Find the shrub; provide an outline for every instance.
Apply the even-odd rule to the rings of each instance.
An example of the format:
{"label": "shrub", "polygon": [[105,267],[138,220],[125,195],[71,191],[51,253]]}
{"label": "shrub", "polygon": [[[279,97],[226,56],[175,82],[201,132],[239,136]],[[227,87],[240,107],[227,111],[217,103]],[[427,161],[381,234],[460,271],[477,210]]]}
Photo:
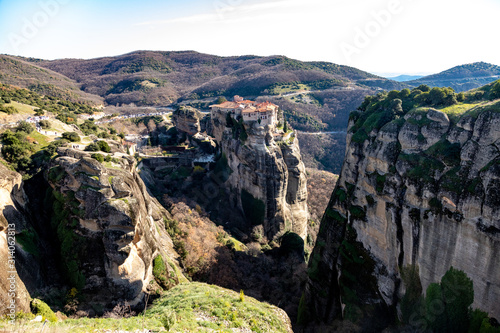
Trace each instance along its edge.
{"label": "shrub", "polygon": [[92,158],[96,160],[101,163],[104,162],[104,156],[102,154],[98,153],[95,153],[91,155],[91,159]]}
{"label": "shrub", "polygon": [[86,145],[85,151],[98,151],[100,150],[98,145],[96,143],[92,143],[87,146]]}
{"label": "shrub", "polygon": [[39,121],[39,124],[41,128],[46,129],[50,128],[50,122],[47,120],[43,120]]}
{"label": "shrub", "polygon": [[80,140],[80,136],[75,132],[65,132],[62,134],[62,138],[70,141],[71,142],[79,142]]}
{"label": "shrub", "polygon": [[296,252],[300,254],[304,253],[304,241],[298,234],[288,231],[281,237],[281,242],[280,251],[285,254]]}
{"label": "shrub", "polygon": [[104,152],[109,153],[111,149],[107,142],[105,141],[99,140],[101,141],[97,141],[97,144],[99,148],[99,150]]}
{"label": "shrub", "polygon": [[6,106],[0,105],[0,112],[3,112],[9,114],[9,115],[12,114],[18,113],[17,109],[11,106]]}
{"label": "shrub", "polygon": [[56,322],[57,318],[55,314],[46,303],[41,300],[35,298],[31,301],[30,305],[32,312],[36,315],[41,315],[44,321],[46,319],[52,322]]}
{"label": "shrub", "polygon": [[170,309],[166,309],[167,310],[164,310],[162,316],[161,314],[160,320],[166,331],[169,331],[176,325],[177,321],[176,315],[175,312],[171,311]]}

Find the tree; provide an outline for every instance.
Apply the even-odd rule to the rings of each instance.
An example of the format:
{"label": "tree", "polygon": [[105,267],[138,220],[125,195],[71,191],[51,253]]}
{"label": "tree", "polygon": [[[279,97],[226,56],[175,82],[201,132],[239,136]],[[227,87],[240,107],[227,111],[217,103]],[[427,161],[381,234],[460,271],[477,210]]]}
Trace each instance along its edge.
{"label": "tree", "polygon": [[466,331],[469,323],[468,315],[470,306],[474,300],[473,282],[464,272],[451,267],[445,274],[441,280],[441,286],[446,306],[446,312],[448,323],[448,327],[453,332],[461,332]]}
{"label": "tree", "polygon": [[427,289],[425,301],[426,315],[429,325],[435,332],[467,332],[469,325],[469,320],[470,306],[474,300],[473,281],[462,271],[451,267],[441,279],[441,283],[431,283]]}
{"label": "tree", "polygon": [[441,88],[435,87],[430,90],[429,95],[430,100],[433,105],[439,105],[444,104],[444,99],[445,101],[446,95],[445,93]]}
{"label": "tree", "polygon": [[225,97],[221,96],[220,97],[219,96],[215,102],[215,104],[221,104],[227,101],[227,99]]}
{"label": "tree", "polygon": [[35,116],[43,116],[45,112],[44,111],[44,110],[39,108],[35,110]]}
{"label": "tree", "polygon": [[62,138],[70,141],[71,142],[79,142],[81,139],[79,135],[75,132],[65,132],[62,134]]}
{"label": "tree", "polygon": [[402,89],[399,93],[399,98],[404,99],[410,96],[411,92],[408,88],[404,88],[406,89]]}
{"label": "tree", "polygon": [[288,130],[288,128],[286,118],[284,118],[284,121],[283,130],[285,134]]}
{"label": "tree", "polygon": [[402,100],[398,98],[391,100],[391,105],[392,113],[395,115],[403,115],[404,113],[402,105]]}
{"label": "tree", "polygon": [[16,132],[23,132],[27,134],[29,134],[34,131],[34,127],[32,125],[25,121],[20,121],[17,127],[16,128]]}
{"label": "tree", "polygon": [[421,85],[416,88],[417,89],[423,92],[429,92],[431,90],[430,87],[424,84]]}
{"label": "tree", "polygon": [[39,121],[39,124],[41,128],[46,129],[50,128],[50,122],[47,120],[43,120]]}
{"label": "tree", "polygon": [[439,332],[444,332],[446,327],[445,306],[443,299],[441,287],[439,283],[431,283],[428,287],[426,291],[425,305],[426,313],[426,317],[429,325],[434,331]]}

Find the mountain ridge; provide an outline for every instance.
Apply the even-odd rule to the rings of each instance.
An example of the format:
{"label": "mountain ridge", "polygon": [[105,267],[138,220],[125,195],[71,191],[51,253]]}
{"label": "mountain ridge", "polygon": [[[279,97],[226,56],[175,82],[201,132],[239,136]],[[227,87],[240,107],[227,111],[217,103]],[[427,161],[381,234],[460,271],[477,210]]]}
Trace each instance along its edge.
{"label": "mountain ridge", "polygon": [[459,65],[438,73],[422,77],[418,79],[405,82],[407,84],[415,87],[421,84],[424,84],[432,86],[444,87],[449,86],[458,92],[466,91],[471,89],[478,88],[484,85],[492,82],[500,78],[500,66],[484,62],[474,62],[474,63]]}

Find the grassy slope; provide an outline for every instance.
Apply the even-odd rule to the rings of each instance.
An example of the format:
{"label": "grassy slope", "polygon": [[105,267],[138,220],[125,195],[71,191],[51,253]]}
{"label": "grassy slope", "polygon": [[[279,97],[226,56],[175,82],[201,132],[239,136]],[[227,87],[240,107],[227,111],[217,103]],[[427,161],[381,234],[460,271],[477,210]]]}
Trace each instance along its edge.
{"label": "grassy slope", "polygon": [[[108,330],[117,330],[134,331],[140,329],[159,331],[163,328],[162,319],[168,313],[177,322],[169,332],[230,332],[248,330],[255,332],[289,332],[289,321],[283,311],[266,303],[265,304],[245,295],[242,302],[239,293],[215,286],[194,282],[181,284],[171,289],[148,309],[145,316],[139,316],[122,319],[99,318],[93,319],[88,318],[72,319],[46,324],[45,332],[70,332],[75,333]],[[40,331],[42,323],[20,322],[17,332]],[[0,325],[0,329],[15,330],[4,320]]]}

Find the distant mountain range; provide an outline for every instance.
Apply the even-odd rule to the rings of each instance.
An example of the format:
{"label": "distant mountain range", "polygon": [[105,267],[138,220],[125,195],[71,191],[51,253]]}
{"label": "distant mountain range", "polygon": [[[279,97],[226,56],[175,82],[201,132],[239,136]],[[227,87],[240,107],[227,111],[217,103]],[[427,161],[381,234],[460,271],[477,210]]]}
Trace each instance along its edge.
{"label": "distant mountain range", "polygon": [[496,80],[500,79],[500,66],[495,65],[483,62],[476,62],[474,63],[457,66],[442,72],[406,82],[405,83],[414,87],[424,84],[434,87],[451,87],[457,92],[465,91],[483,86]]}
{"label": "distant mountain range", "polygon": [[388,77],[388,79],[393,80],[399,82],[403,82],[413,80],[415,80],[423,77],[423,75],[403,75],[405,74],[393,77]]}
{"label": "distant mountain range", "polygon": [[[109,105],[164,106],[182,103],[205,109],[220,96],[231,98],[235,95],[262,100],[268,100],[277,104],[285,111],[288,121],[295,129],[312,132],[325,131],[345,131],[350,112],[358,107],[366,96],[385,90],[397,90],[416,87],[421,84],[432,86],[450,86],[456,90],[461,91],[479,87],[497,79],[500,74],[500,67],[484,63],[477,63],[454,67],[448,71],[403,82],[397,82],[411,78],[406,75],[388,79],[351,67],[325,62],[304,62],[281,56],[260,57],[251,55],[234,57],[223,57],[199,53],[194,51],[163,52],[151,51],[138,51],[122,55],[85,60],[81,59],[70,59],[48,60],[0,55],[0,82],[30,89],[42,94],[66,100],[85,102],[92,105]],[[323,139],[321,151],[315,151],[311,148],[303,154],[305,160],[314,155],[312,164],[339,172],[340,164],[331,169],[333,161],[342,160],[345,135],[327,144]],[[311,143],[310,147],[319,147],[315,136],[309,135],[300,139],[304,144]]]}

